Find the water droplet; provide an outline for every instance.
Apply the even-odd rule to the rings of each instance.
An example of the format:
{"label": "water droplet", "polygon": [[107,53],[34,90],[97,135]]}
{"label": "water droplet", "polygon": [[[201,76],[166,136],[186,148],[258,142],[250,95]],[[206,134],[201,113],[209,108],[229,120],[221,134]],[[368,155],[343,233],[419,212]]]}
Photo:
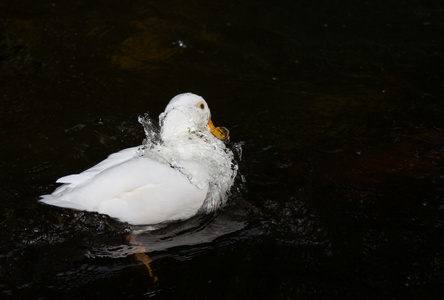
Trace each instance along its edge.
{"label": "water droplet", "polygon": [[174,46],[178,46],[182,48],[186,48],[187,46],[183,41],[179,40],[176,41],[172,43]]}

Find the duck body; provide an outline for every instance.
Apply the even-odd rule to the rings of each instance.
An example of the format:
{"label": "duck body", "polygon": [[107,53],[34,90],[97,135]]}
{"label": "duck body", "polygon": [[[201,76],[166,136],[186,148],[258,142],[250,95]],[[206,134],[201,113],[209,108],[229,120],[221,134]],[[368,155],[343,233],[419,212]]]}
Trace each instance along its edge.
{"label": "duck body", "polygon": [[79,174],[69,175],[61,178],[56,181],[63,184],[51,194],[42,196],[41,202],[51,205],[68,208],[102,213],[134,225],[153,224],[189,218],[200,212],[206,213],[215,210],[226,202],[230,188],[236,175],[237,168],[232,153],[219,138],[217,130],[221,131],[223,135],[228,136],[228,130],[213,127],[210,117],[210,112],[206,103],[201,97],[187,92],[174,97],[160,116],[160,140],[156,142],[151,141],[139,147],[128,148],[113,154],[95,166]]}

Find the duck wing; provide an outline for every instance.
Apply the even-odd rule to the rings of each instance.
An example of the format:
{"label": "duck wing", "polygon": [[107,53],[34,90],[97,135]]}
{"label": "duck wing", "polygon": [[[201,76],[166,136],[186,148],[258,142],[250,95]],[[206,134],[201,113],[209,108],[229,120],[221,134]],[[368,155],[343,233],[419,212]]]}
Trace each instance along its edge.
{"label": "duck wing", "polygon": [[197,213],[204,201],[208,190],[208,185],[198,187],[192,183],[184,174],[168,165],[146,157],[132,156],[137,148],[129,148],[112,155],[104,161],[82,173],[63,177],[58,182],[65,183],[50,195],[44,195],[40,201],[52,205],[80,210],[95,211],[106,214],[132,224],[152,224],[167,220],[185,219]]}
{"label": "duck wing", "polygon": [[105,170],[113,167],[131,159],[135,157],[138,147],[131,147],[133,148],[128,148],[112,154],[107,157],[106,159],[94,166],[86,170],[79,174],[68,175],[60,178],[55,182],[60,183],[71,184],[71,187],[82,183],[87,181],[101,172]]}

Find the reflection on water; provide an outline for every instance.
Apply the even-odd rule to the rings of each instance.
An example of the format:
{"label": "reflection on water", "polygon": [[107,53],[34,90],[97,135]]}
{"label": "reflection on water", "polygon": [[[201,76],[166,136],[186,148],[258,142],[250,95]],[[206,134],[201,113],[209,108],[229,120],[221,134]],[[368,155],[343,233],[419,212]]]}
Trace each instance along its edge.
{"label": "reflection on water", "polygon": [[[147,227],[143,226],[137,226],[133,228],[131,234],[135,237],[135,241],[143,246],[148,253],[156,251],[164,251],[176,247],[190,246],[202,244],[208,244],[216,239],[243,229],[246,225],[246,217],[245,212],[237,211],[239,212],[228,211],[233,214],[228,214],[226,210],[215,217],[210,217],[198,216],[186,221]],[[131,244],[125,245],[120,245],[116,247],[106,247],[102,249],[95,249],[88,254],[92,257],[124,257],[138,252],[138,245]]]}
{"label": "reflection on water", "polygon": [[[444,139],[442,74],[444,11],[442,4],[389,1],[382,3],[323,3],[280,1],[187,1],[139,1],[112,1],[25,1],[0,3],[0,235],[0,294],[14,298],[45,298],[58,296],[78,299],[120,295],[126,298],[149,296],[169,298],[296,298],[300,297],[407,298],[436,298],[442,291],[444,186],[442,162]],[[198,93],[210,102],[214,122],[229,127],[234,144],[244,141],[240,172],[227,207],[215,215],[203,216],[157,228],[131,227],[103,215],[46,207],[37,203],[38,196],[55,190],[54,180],[62,175],[81,171],[121,149],[140,144],[145,136],[136,119],[143,111],[157,117],[172,96],[187,91]],[[144,253],[156,282],[138,255]],[[126,239],[135,234],[135,241]]]}

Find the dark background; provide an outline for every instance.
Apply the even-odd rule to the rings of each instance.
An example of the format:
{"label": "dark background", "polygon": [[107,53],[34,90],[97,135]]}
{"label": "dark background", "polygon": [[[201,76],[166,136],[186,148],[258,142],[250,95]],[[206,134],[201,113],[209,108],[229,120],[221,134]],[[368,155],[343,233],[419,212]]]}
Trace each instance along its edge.
{"label": "dark background", "polygon": [[[444,4],[440,1],[236,1],[0,1],[0,297],[83,299],[97,297],[212,299],[259,298],[286,299],[379,298],[396,299],[441,297],[443,292],[444,157]],[[147,111],[155,119],[174,95],[189,91],[203,96],[211,106],[214,124],[230,128],[232,142],[243,145],[240,173],[227,206],[215,215],[201,216],[138,235],[150,255],[153,276],[134,258],[134,247],[125,239],[128,233],[138,229],[101,215],[49,207],[38,203],[39,195],[53,192],[56,178],[84,170],[120,149],[140,144],[145,135],[136,118]]]}

